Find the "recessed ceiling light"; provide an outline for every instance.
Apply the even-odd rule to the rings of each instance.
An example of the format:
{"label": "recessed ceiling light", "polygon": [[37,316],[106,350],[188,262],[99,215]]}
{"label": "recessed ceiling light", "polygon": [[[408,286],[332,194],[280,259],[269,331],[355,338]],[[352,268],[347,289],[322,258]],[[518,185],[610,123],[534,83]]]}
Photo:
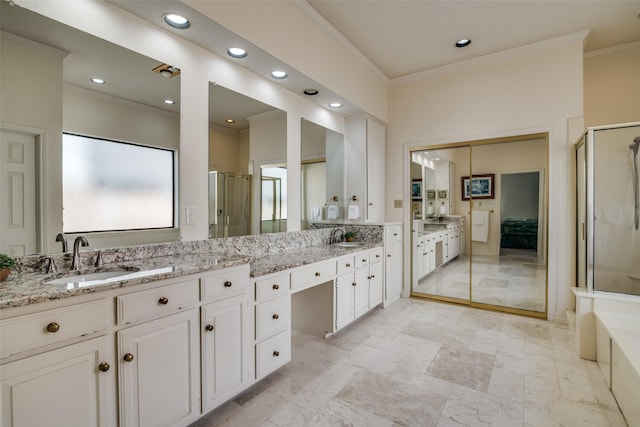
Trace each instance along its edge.
{"label": "recessed ceiling light", "polygon": [[271,72],[271,76],[276,79],[284,79],[288,77],[288,74],[284,71],[278,70]]}
{"label": "recessed ceiling light", "polygon": [[235,123],[235,120],[233,119],[226,119],[225,122],[229,124],[231,124]]}
{"label": "recessed ceiling light", "polygon": [[319,91],[315,89],[309,88],[310,89],[306,89],[302,92],[306,95],[310,95],[311,96],[316,95],[320,92]]}
{"label": "recessed ceiling light", "polygon": [[168,13],[163,16],[164,21],[170,26],[174,28],[181,29],[186,29],[190,27],[190,21],[186,18],[180,15],[171,13]]}
{"label": "recessed ceiling light", "polygon": [[247,53],[245,49],[240,48],[236,47],[232,47],[227,49],[227,54],[232,57],[235,58],[243,58],[247,57]]}
{"label": "recessed ceiling light", "polygon": [[175,101],[171,99],[165,99],[162,101],[166,104],[172,105],[175,104]]}
{"label": "recessed ceiling light", "polygon": [[95,77],[90,79],[91,81],[92,82],[96,84],[105,84],[106,82],[105,80],[100,78]]}
{"label": "recessed ceiling light", "polygon": [[334,102],[329,104],[329,106],[332,108],[339,108],[343,106],[343,104],[338,102]]}
{"label": "recessed ceiling light", "polygon": [[465,47],[471,44],[471,40],[469,39],[461,39],[456,42],[455,46],[459,48]]}

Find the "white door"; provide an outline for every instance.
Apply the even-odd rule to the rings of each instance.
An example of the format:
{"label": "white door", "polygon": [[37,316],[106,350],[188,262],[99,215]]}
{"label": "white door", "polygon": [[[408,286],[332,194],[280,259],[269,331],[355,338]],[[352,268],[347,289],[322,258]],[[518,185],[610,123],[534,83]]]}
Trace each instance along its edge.
{"label": "white door", "polygon": [[242,389],[247,379],[245,372],[249,369],[247,356],[249,352],[247,340],[249,331],[248,299],[243,295],[241,295],[210,304],[202,307],[201,325],[202,347],[202,378],[203,412],[208,412],[217,406],[230,396],[235,394]]}
{"label": "white door", "polygon": [[383,302],[383,265],[380,261],[379,263],[372,264],[369,269],[369,309],[371,309]]}
{"label": "white door", "polygon": [[385,259],[385,302],[390,302],[394,301],[400,297],[402,292],[402,284],[403,280],[402,269],[402,247],[401,243],[393,243],[385,247],[386,256]]}
{"label": "white door", "polygon": [[356,270],[354,284],[355,282],[354,293],[354,318],[357,318],[366,313],[369,309],[369,268],[363,268]]}
{"label": "white door", "polygon": [[354,318],[354,307],[353,302],[354,292],[353,288],[355,283],[353,273],[336,277],[336,330],[338,330],[350,323]]}
{"label": "white door", "polygon": [[385,214],[384,200],[385,194],[385,126],[375,121],[367,118],[367,204],[367,220],[384,220]]}
{"label": "white door", "polygon": [[197,311],[193,309],[179,314],[131,327],[118,332],[118,362],[120,401],[120,426],[125,427],[164,426],[184,424],[199,413],[199,379]]}
{"label": "white door", "polygon": [[37,200],[36,141],[35,136],[3,130],[0,133],[0,201],[0,252],[8,254],[13,257],[35,253],[39,251],[37,237]]}
{"label": "white door", "polygon": [[2,416],[0,424],[5,427],[47,427],[51,426],[80,427],[105,427],[117,425],[115,397],[115,368],[113,361],[113,346],[111,338],[105,336],[6,364],[0,369]]}

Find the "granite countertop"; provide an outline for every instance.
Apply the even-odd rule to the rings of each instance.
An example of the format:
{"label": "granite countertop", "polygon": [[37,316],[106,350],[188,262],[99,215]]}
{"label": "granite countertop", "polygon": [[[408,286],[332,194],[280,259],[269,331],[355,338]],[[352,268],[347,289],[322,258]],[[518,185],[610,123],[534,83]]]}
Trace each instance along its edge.
{"label": "granite countertop", "polygon": [[292,249],[258,257],[252,257],[220,253],[162,256],[131,261],[106,264],[100,269],[90,268],[74,272],[73,276],[96,272],[122,271],[122,275],[89,285],[90,282],[73,283],[53,284],[47,282],[63,277],[70,277],[72,273],[64,271],[52,274],[36,273],[12,273],[6,281],[0,283],[0,309],[16,307],[125,287],[129,287],[150,282],[206,272],[250,263],[251,277],[257,277],[369,249],[382,244],[366,244],[356,247],[341,247],[334,245],[321,245]]}
{"label": "granite countertop", "polygon": [[212,253],[206,254],[171,256],[158,257],[120,263],[106,264],[100,269],[90,268],[74,272],[77,276],[98,271],[103,272],[122,270],[123,275],[98,284],[82,287],[78,283],[50,284],[45,282],[62,277],[67,277],[72,274],[66,271],[50,274],[37,273],[11,274],[8,279],[0,283],[0,309],[27,305],[119,288],[128,287],[160,280],[173,278],[241,265],[249,262],[249,258],[244,256],[232,256]]}

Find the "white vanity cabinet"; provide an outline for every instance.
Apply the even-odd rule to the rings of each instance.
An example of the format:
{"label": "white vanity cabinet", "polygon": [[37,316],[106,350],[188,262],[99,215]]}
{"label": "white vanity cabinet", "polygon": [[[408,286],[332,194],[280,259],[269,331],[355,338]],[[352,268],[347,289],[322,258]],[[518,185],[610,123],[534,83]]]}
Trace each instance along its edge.
{"label": "white vanity cabinet", "polygon": [[[136,324],[117,331],[117,348],[121,426],[137,426],[180,425],[196,418],[199,414],[200,381],[199,376],[198,314],[196,307],[198,300],[197,280],[189,280],[123,295],[117,297],[118,319],[130,319]],[[173,305],[173,298],[179,298],[181,303]]]}
{"label": "white vanity cabinet", "polygon": [[402,257],[402,224],[393,224],[385,226],[384,247],[384,302],[385,306],[400,298],[403,290]]}
{"label": "white vanity cabinet", "polygon": [[254,372],[250,349],[252,325],[251,326],[250,299],[249,267],[247,265],[228,269],[200,278],[202,301],[200,321],[201,353],[202,411],[206,413],[218,406],[250,384],[254,376]]}
{"label": "white vanity cabinet", "polygon": [[113,344],[110,337],[102,336],[6,364],[0,368],[1,394],[1,425],[5,427],[48,427],[52,425],[70,427],[91,427],[114,426],[118,425],[115,397],[115,379],[116,371],[113,359]]}
{"label": "white vanity cabinet", "polygon": [[[256,380],[260,379],[282,366],[291,360],[291,307],[290,284],[290,274],[286,272],[273,274],[262,277],[254,282],[255,290],[255,352]],[[301,274],[300,277],[304,283],[308,283],[307,277],[323,277],[322,274],[316,276],[314,270],[313,274]]]}
{"label": "white vanity cabinet", "polygon": [[0,335],[3,358],[21,354],[41,353],[3,364],[0,368],[1,398],[1,425],[7,427],[28,427],[51,426],[54,419],[56,425],[73,426],[117,426],[115,363],[112,338],[103,334],[112,320],[107,300],[103,299],[0,320]]}
{"label": "white vanity cabinet", "polygon": [[384,202],[385,198],[385,125],[372,117],[365,115],[360,115],[347,118],[345,124],[345,136],[346,142],[345,146],[346,182],[346,193],[347,197],[357,196],[359,202],[361,218],[371,221],[379,221],[384,220],[385,212]]}

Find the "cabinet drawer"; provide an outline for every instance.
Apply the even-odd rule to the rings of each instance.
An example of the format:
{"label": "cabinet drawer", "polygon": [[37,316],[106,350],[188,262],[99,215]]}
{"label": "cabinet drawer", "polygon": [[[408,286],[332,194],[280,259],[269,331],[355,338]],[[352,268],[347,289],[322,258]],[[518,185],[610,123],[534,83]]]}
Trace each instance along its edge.
{"label": "cabinet drawer", "polygon": [[21,352],[68,339],[92,334],[107,328],[109,321],[109,305],[106,299],[90,302],[18,317],[0,321],[0,357],[3,358]]}
{"label": "cabinet drawer", "polygon": [[402,225],[399,224],[395,225],[385,226],[385,244],[402,241]]}
{"label": "cabinet drawer", "polygon": [[384,248],[382,247],[378,247],[371,249],[369,252],[369,263],[372,264],[378,263],[382,261],[383,257]]}
{"label": "cabinet drawer", "polygon": [[250,273],[249,264],[238,267],[225,269],[218,273],[206,276],[200,279],[201,285],[201,301],[206,302],[222,299],[240,294],[244,292],[249,288],[250,282]]}
{"label": "cabinet drawer", "polygon": [[354,256],[346,256],[348,257],[343,257],[337,260],[336,263],[337,271],[337,275],[339,275],[353,271],[355,267],[355,260]]}
{"label": "cabinet drawer", "polygon": [[355,258],[356,268],[360,268],[368,266],[370,263],[370,252],[368,251],[364,251],[359,253],[355,254]]}
{"label": "cabinet drawer", "polygon": [[255,281],[255,298],[256,302],[266,301],[267,300],[289,294],[290,284],[290,277],[289,273],[285,273],[258,280]]}
{"label": "cabinet drawer", "polygon": [[266,375],[272,372],[290,361],[291,357],[291,339],[290,330],[286,330],[256,345],[256,379],[260,379]]}
{"label": "cabinet drawer", "polygon": [[198,296],[197,280],[193,280],[124,295],[117,297],[117,314],[118,324],[125,324],[160,316],[168,315],[197,304]]}
{"label": "cabinet drawer", "polygon": [[291,273],[291,286],[292,292],[294,292],[308,288],[334,279],[336,272],[336,266],[335,261],[328,261],[314,264],[311,266],[295,271]]}
{"label": "cabinet drawer", "polygon": [[256,334],[255,339],[260,341],[282,331],[289,329],[291,322],[291,297],[288,295],[258,304],[255,307]]}

